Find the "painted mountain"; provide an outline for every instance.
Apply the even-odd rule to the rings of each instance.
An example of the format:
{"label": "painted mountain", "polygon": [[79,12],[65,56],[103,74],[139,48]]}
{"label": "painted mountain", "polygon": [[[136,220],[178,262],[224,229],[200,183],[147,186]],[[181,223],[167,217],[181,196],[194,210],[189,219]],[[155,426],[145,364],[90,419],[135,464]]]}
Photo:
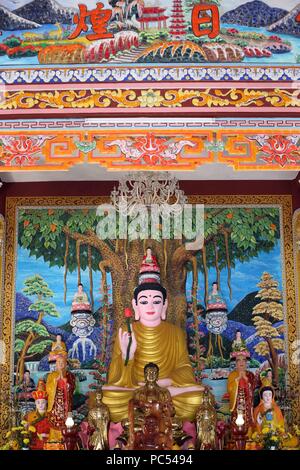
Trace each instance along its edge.
{"label": "painted mountain", "polygon": [[274,8],[270,7],[265,3],[258,0],[254,0],[254,1],[246,3],[234,9],[223,14],[221,18],[222,23],[236,24],[243,25],[251,27],[263,27],[268,26],[280,20],[288,14],[288,11],[280,8]]}
{"label": "painted mountain", "polygon": [[64,7],[54,0],[33,0],[33,1],[13,11],[15,14],[31,21],[37,22],[41,24],[51,24],[60,23],[71,24],[73,21],[73,15],[78,11],[73,8],[66,8]]}
{"label": "painted mountain", "polygon": [[268,28],[268,31],[270,31],[278,33],[291,34],[291,35],[300,36],[300,21],[296,21],[296,19],[300,13],[300,2],[294,9],[283,18],[277,21]]}
{"label": "painted mountain", "polygon": [[22,18],[13,13],[4,7],[0,5],[0,30],[4,30],[11,31],[16,30],[31,29],[36,28],[40,26],[38,23]]}

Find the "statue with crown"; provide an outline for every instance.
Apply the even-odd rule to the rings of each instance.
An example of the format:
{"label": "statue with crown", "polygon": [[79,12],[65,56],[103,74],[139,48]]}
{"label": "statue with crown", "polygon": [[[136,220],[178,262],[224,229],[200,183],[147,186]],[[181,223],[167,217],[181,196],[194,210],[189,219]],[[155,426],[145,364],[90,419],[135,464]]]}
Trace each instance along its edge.
{"label": "statue with crown", "polygon": [[[167,404],[168,409],[174,409],[167,416],[174,422],[179,419],[184,426],[188,423],[194,422],[198,408],[203,403],[204,386],[196,382],[188,353],[184,331],[167,320],[168,299],[166,289],[161,285],[159,264],[149,247],[140,267],[138,284],[133,293],[132,306],[134,313],[134,322],[130,323],[127,317],[127,328],[120,328],[116,337],[109,371],[107,384],[103,386],[103,402],[109,407],[111,422],[110,430],[115,426],[120,432],[120,423],[128,421],[129,412],[128,405],[134,397],[140,397],[151,396],[151,385]],[[156,380],[151,380],[145,384],[145,366],[150,363],[155,365],[154,373],[157,374]],[[139,393],[143,386],[150,390],[149,394],[144,390]],[[165,389],[167,394],[159,392],[159,388]],[[128,318],[130,314],[126,308]],[[145,426],[150,425],[147,420]]]}

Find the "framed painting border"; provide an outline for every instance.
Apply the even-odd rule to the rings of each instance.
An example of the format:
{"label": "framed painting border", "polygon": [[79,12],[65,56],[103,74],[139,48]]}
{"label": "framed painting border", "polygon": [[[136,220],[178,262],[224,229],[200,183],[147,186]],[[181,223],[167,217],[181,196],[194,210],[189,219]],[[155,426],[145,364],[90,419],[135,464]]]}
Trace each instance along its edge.
{"label": "framed painting border", "polygon": [[[299,323],[296,316],[296,297],[294,267],[292,217],[292,197],[288,195],[241,195],[237,196],[229,195],[216,195],[210,196],[192,195],[188,197],[189,203],[213,205],[242,206],[280,206],[281,218],[282,242],[282,267],[286,309],[287,331],[287,350],[288,358],[289,382],[293,390],[297,392],[299,384],[299,366],[292,361],[294,342],[300,338]],[[14,328],[13,316],[15,300],[15,287],[17,240],[17,217],[18,209],[25,206],[39,207],[90,206],[108,202],[108,196],[95,197],[91,196],[39,196],[37,197],[8,197],[6,201],[6,245],[5,268],[5,283],[3,309],[3,317],[1,318],[2,336],[7,353],[6,362],[3,366],[0,381],[0,390],[9,397],[10,391],[13,350],[12,343]],[[8,427],[9,411],[8,400],[0,402],[0,426],[2,440]],[[294,401],[293,406],[293,414],[296,419],[300,412]]]}

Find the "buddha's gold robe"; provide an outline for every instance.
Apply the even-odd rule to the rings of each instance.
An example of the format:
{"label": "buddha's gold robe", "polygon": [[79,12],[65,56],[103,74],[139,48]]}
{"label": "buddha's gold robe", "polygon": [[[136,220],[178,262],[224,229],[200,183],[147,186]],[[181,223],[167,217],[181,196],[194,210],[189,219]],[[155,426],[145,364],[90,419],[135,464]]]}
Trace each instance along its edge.
{"label": "buddha's gold robe", "polygon": [[135,389],[141,387],[140,383],[144,381],[144,366],[151,361],[159,366],[159,379],[168,378],[172,380],[172,387],[183,387],[182,394],[171,397],[176,410],[176,414],[179,418],[192,421],[195,417],[196,411],[203,399],[203,393],[201,389],[194,391],[184,391],[184,387],[189,387],[197,385],[193,373],[188,354],[184,333],[180,328],[167,322],[161,322],[157,327],[147,327],[136,321],[133,325],[133,329],[137,343],[137,348],[133,359],[125,366],[118,339],[116,339],[108,376],[108,385],[129,388],[134,390],[111,390],[103,389],[103,401],[109,408],[112,421],[117,422],[128,417],[128,402],[132,397]]}

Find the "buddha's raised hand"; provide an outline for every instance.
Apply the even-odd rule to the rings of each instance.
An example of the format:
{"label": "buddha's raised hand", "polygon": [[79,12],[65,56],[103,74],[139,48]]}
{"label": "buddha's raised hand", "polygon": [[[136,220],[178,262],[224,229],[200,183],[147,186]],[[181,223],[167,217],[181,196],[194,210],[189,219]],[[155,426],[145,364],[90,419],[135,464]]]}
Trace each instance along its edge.
{"label": "buddha's raised hand", "polygon": [[[125,331],[124,333],[120,327],[119,332],[119,341],[120,347],[122,354],[122,358],[124,359],[126,358],[128,345],[129,343],[130,335],[129,333]],[[131,334],[132,341],[129,354],[129,360],[133,359],[137,346],[137,344],[135,336],[133,330]]]}

